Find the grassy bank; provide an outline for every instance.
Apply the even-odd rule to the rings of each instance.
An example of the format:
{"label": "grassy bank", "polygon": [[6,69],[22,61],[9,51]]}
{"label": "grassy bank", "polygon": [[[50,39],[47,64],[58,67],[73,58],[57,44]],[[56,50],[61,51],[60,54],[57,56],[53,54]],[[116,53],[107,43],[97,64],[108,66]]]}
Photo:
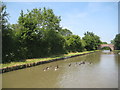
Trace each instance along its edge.
{"label": "grassy bank", "polygon": [[[35,63],[38,62],[47,61],[60,58],[71,56],[77,55],[81,55],[86,53],[95,52],[93,51],[87,51],[83,52],[71,53],[66,54],[58,55],[53,56],[44,58],[40,58],[30,59],[26,59],[25,61],[21,62],[13,62],[5,64],[1,64],[2,67],[0,68],[12,67],[13,66],[17,66],[25,64]],[[97,49],[96,51],[98,51]]]}
{"label": "grassy bank", "polygon": [[120,52],[120,50],[114,50],[112,51],[116,51]]}

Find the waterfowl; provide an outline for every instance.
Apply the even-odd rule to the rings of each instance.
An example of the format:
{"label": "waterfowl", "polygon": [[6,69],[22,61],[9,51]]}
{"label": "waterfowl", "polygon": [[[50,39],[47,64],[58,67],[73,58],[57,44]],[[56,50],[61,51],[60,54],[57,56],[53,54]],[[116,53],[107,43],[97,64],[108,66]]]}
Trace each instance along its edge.
{"label": "waterfowl", "polygon": [[91,64],[92,64],[92,62],[88,63]]}
{"label": "waterfowl", "polygon": [[69,65],[70,68],[71,64],[71,62]]}
{"label": "waterfowl", "polygon": [[85,64],[84,60],[82,64]]}
{"label": "waterfowl", "polygon": [[58,65],[55,67],[55,71],[59,68]]}
{"label": "waterfowl", "polygon": [[82,63],[79,63],[80,66]]}
{"label": "waterfowl", "polygon": [[57,70],[55,67],[55,72]]}
{"label": "waterfowl", "polygon": [[60,68],[58,66],[57,64],[57,68]]}
{"label": "waterfowl", "polygon": [[46,71],[45,67],[43,70],[44,71]]}
{"label": "waterfowl", "polygon": [[46,70],[50,68],[48,67],[46,67]]}

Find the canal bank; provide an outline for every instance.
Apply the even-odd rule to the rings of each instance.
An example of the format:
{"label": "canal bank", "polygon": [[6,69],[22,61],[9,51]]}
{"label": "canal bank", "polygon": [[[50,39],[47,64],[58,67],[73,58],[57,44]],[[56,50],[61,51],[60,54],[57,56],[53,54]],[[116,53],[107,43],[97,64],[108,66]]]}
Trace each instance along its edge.
{"label": "canal bank", "polygon": [[42,64],[49,63],[54,61],[63,60],[69,58],[75,57],[78,56],[85,55],[96,52],[97,51],[99,50],[94,50],[96,51],[88,51],[84,52],[74,53],[65,54],[61,56],[55,56],[51,58],[47,58],[33,59],[28,59],[24,62],[18,62],[14,63],[2,64],[2,68],[0,69],[0,73],[3,73],[12,71],[21,69],[30,67],[35,66]]}

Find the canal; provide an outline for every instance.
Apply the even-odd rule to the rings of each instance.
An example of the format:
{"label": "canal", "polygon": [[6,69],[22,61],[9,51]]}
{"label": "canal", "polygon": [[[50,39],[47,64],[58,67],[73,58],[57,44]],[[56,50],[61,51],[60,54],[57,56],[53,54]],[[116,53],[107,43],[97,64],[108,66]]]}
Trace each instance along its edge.
{"label": "canal", "polygon": [[5,73],[2,76],[2,87],[5,88],[118,88],[118,59],[120,59],[120,55],[115,52],[103,51],[99,51],[101,52],[96,52],[91,54],[75,57],[59,61],[49,63],[28,68],[14,71]]}

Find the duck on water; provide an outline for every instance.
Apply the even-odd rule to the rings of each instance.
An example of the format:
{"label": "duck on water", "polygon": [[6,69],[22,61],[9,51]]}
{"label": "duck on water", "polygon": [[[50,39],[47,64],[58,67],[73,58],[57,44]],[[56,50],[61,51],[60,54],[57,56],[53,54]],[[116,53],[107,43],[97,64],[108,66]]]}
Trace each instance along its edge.
{"label": "duck on water", "polygon": [[[47,67],[42,70],[45,71],[50,69],[50,67],[53,67],[51,66],[49,67]],[[55,71],[59,69],[59,68],[58,64],[54,69]],[[84,64],[85,64],[85,61],[81,61],[83,62],[79,63],[79,65]],[[69,66],[70,68],[71,64],[70,62],[68,66]],[[92,64],[92,62],[89,62],[89,64]],[[76,63],[77,65],[77,62]]]}
{"label": "duck on water", "polygon": [[58,64],[55,68],[55,71],[58,70],[59,66],[58,68]]}
{"label": "duck on water", "polygon": [[[42,70],[45,71],[46,71],[50,69],[50,67],[53,67],[51,66],[49,67],[47,67]],[[55,67],[55,71],[58,70],[59,66],[58,65]]]}

